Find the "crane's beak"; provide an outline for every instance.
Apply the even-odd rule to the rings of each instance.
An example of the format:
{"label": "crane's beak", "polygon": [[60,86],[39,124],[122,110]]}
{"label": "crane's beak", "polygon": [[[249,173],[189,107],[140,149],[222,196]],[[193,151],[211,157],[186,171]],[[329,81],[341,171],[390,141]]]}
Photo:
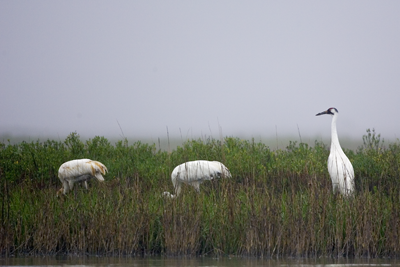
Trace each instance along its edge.
{"label": "crane's beak", "polygon": [[321,115],[328,114],[328,111],[325,111],[321,112],[315,115],[317,116]]}

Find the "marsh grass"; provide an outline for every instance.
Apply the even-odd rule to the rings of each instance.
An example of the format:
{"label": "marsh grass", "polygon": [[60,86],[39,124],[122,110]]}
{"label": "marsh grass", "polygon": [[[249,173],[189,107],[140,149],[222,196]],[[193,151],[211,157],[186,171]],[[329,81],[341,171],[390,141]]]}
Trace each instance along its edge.
{"label": "marsh grass", "polygon": [[[393,143],[384,148],[375,132],[369,131],[364,139],[364,146],[355,151],[346,151],[355,168],[357,193],[348,199],[332,193],[330,180],[326,167],[329,148],[317,141],[314,146],[293,142],[284,150],[271,151],[265,144],[235,138],[196,140],[189,141],[170,153],[156,149],[155,145],[144,144],[139,142],[129,145],[125,139],[112,145],[104,137],[96,137],[83,143],[75,132],[63,142],[50,141],[15,144],[0,144],[1,205],[0,250],[2,255],[29,254],[73,254],[142,256],[147,255],[188,256],[211,255],[232,255],[269,258],[274,257],[398,257],[400,253],[400,195],[399,191],[400,143]],[[180,163],[197,159],[219,160],[231,170],[232,178],[204,182],[198,195],[192,187],[184,186],[181,195],[175,199],[166,199],[161,196],[161,192],[173,190],[170,175],[173,168]],[[57,176],[58,167],[65,161],[84,157],[99,160],[107,166],[110,172],[105,176],[107,182],[101,183],[91,181],[89,191],[78,185],[68,196],[57,198],[55,193],[60,186]]]}

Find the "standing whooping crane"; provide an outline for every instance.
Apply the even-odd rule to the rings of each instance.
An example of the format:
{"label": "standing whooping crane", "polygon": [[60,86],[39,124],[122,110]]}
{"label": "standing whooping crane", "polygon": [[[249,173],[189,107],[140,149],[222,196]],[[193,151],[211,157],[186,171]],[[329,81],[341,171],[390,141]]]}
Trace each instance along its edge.
{"label": "standing whooping crane", "polygon": [[338,115],[338,110],[335,108],[330,108],[327,110],[316,114],[316,116],[328,114],[333,116],[332,120],[331,129],[331,143],[330,154],[328,160],[328,169],[332,182],[334,193],[337,189],[343,195],[347,196],[352,194],[355,190],[354,177],[354,170],[352,165],[350,161],[343,151],[340,145],[339,141],[336,127],[336,123]]}
{"label": "standing whooping crane", "polygon": [[74,183],[77,182],[83,181],[87,190],[88,188],[87,181],[93,178],[95,178],[99,181],[103,182],[104,180],[102,174],[105,175],[108,170],[105,165],[100,162],[89,159],[79,159],[66,162],[61,165],[58,172],[58,176],[63,185],[63,186],[57,193],[57,195],[62,191],[64,195],[73,189]]}
{"label": "standing whooping crane", "polygon": [[231,175],[227,167],[221,163],[217,161],[195,160],[197,161],[190,161],[179,165],[175,167],[171,175],[171,179],[175,190],[175,195],[168,192],[164,192],[163,195],[167,197],[173,198],[177,197],[180,193],[181,189],[181,185],[184,183],[193,186],[197,192],[200,192],[200,184],[206,180],[211,180],[217,177],[223,177],[231,178]]}

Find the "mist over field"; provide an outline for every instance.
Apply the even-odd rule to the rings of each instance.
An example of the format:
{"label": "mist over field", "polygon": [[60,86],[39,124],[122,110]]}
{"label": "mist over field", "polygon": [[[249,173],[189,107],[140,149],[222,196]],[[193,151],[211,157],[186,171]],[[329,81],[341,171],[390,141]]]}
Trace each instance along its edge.
{"label": "mist over field", "polygon": [[268,2],[255,0],[251,3],[223,1],[213,2],[83,1],[53,2],[54,1],[0,1],[0,135],[2,140],[7,138],[33,140],[39,138],[63,140],[73,131],[86,139],[101,135],[111,140],[125,138],[156,143],[160,140],[186,140],[209,137],[218,138],[232,136],[248,139],[264,140],[272,147],[286,147],[282,140],[312,142],[318,140],[329,143],[331,118],[327,116],[315,117],[317,113],[332,107],[339,109],[338,134],[344,147],[357,147],[367,129],[374,129],[386,140],[396,141],[400,134],[400,126],[396,118],[400,89],[400,15],[400,2],[352,1],[318,2],[310,1]]}

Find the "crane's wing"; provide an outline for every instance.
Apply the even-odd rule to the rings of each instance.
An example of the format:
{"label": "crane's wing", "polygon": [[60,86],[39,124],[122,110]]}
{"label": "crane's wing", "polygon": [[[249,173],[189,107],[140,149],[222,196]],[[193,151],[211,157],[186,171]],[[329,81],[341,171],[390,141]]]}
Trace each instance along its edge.
{"label": "crane's wing", "polygon": [[354,170],[352,165],[350,161],[345,154],[341,151],[337,151],[337,153],[331,153],[328,159],[328,169],[332,182],[334,190],[339,189],[342,194],[346,194],[350,193],[354,191]]}

